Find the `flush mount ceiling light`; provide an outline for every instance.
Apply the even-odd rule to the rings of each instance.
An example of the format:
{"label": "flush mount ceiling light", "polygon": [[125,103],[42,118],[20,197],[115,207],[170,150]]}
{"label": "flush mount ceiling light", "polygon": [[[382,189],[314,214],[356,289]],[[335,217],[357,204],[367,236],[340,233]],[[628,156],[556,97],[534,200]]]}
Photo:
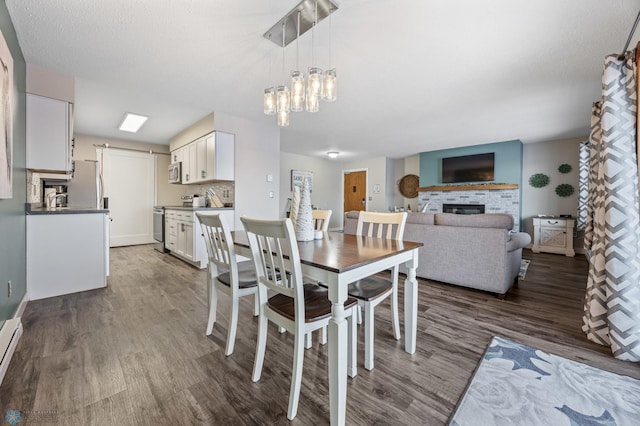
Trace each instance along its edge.
{"label": "flush mount ceiling light", "polygon": [[330,151],[332,152],[327,152],[327,154],[330,158],[334,159],[332,158],[337,158],[339,154],[339,152],[335,151]]}
{"label": "flush mount ceiling light", "polygon": [[119,130],[132,133],[136,133],[147,120],[149,117],[131,113],[126,113],[119,127]]}
{"label": "flush mount ceiling light", "polygon": [[[283,83],[275,91],[273,85],[264,90],[264,114],[271,115],[277,113],[277,122],[279,126],[289,126],[289,111],[298,112],[305,110],[309,112],[318,112],[320,100],[331,102],[336,100],[337,78],[336,69],[332,68],[331,47],[331,14],[338,9],[338,5],[331,0],[303,0],[274,25],[264,34],[265,38],[280,46],[283,50],[283,79],[284,77],[284,48],[292,42],[296,40],[296,69],[291,72],[291,90]],[[315,25],[329,16],[329,69],[325,72],[316,65],[315,44]],[[311,61],[306,82],[304,73],[300,70],[298,58],[299,54],[298,42],[301,35],[308,31],[312,32]]]}

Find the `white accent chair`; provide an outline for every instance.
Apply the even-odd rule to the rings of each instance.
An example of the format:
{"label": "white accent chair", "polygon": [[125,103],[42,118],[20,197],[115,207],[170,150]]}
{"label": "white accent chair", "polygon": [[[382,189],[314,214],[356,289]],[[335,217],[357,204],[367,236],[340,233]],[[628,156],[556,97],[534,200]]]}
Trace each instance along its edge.
{"label": "white accent chair", "polygon": [[[364,365],[366,370],[372,370],[374,366],[374,336],[375,332],[374,313],[374,308],[390,296],[392,308],[392,323],[395,340],[400,340],[399,314],[398,309],[398,276],[399,268],[397,264],[391,271],[391,281],[375,276],[365,278],[349,285],[348,292],[349,296],[357,299],[359,307],[358,323],[361,322],[361,308],[364,312],[365,336],[365,356]],[[400,241],[403,236],[407,213],[379,213],[360,211],[356,232],[356,235],[368,237],[392,239]]]}
{"label": "white accent chair", "polygon": [[[294,335],[294,348],[292,378],[288,409],[288,419],[292,419],[296,416],[301,386],[304,355],[304,341],[305,335],[328,325],[331,315],[331,303],[328,298],[327,290],[315,284],[304,284],[295,232],[290,219],[276,220],[261,220],[241,217],[248,239],[257,274],[260,310],[256,351],[252,380],[256,382],[260,380],[266,348],[268,322],[271,321]],[[348,316],[348,359],[340,362],[346,361],[348,374],[353,377],[357,374],[356,357],[357,332],[354,320],[357,303],[355,299],[349,298],[345,303],[345,312]],[[267,290],[272,290],[276,294],[268,298]],[[270,271],[278,271],[279,278],[274,275]]]}
{"label": "white accent chair", "polygon": [[231,302],[225,354],[227,357],[233,353],[238,320],[239,297],[254,295],[254,316],[258,316],[259,310],[258,288],[254,265],[252,261],[237,262],[230,231],[224,217],[219,214],[207,215],[200,213],[196,213],[202,229],[208,255],[208,275],[207,273],[209,315],[207,324],[206,335],[212,334],[216,316],[218,297],[218,290],[230,296]]}

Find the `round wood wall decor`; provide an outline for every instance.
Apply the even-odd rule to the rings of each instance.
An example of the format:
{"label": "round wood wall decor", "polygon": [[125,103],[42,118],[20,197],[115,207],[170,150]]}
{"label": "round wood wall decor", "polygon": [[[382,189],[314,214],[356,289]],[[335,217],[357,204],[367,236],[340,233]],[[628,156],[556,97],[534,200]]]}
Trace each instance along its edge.
{"label": "round wood wall decor", "polygon": [[415,198],[418,196],[419,178],[417,175],[409,174],[401,178],[399,182],[399,190],[402,195],[407,198]]}

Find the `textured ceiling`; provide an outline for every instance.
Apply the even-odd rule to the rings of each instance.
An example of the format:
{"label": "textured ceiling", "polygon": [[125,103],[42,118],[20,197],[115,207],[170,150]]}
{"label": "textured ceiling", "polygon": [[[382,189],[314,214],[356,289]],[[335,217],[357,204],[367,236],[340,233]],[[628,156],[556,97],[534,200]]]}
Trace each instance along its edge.
{"label": "textured ceiling", "polygon": [[[320,104],[320,113],[292,113],[290,126],[281,130],[281,150],[319,156],[330,150],[341,151],[341,160],[375,156],[402,157],[430,150],[518,139],[528,143],[588,135],[591,103],[598,98],[604,56],[621,51],[640,8],[640,0],[487,0],[483,1],[389,0],[336,0],[340,7],[332,16],[332,60],[339,78],[338,102]],[[265,87],[282,82],[282,50],[261,35],[297,4],[299,0],[6,0],[26,61],[76,77],[75,130],[79,133],[167,144],[170,137],[213,110],[275,124],[275,117],[262,115],[262,94]],[[125,110],[151,116],[138,135],[123,134],[116,129]],[[316,29],[317,66],[327,69],[329,60],[329,20],[324,20]],[[300,38],[300,68],[310,65],[311,31]],[[295,66],[295,42],[286,48],[286,75]],[[640,38],[639,29],[631,46]]]}

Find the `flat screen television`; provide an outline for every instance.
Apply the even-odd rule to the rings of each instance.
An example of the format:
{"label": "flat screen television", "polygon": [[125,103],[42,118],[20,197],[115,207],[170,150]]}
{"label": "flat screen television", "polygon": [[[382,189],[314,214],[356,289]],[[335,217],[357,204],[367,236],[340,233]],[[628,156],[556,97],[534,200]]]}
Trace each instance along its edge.
{"label": "flat screen television", "polygon": [[494,153],[479,154],[463,156],[442,158],[442,183],[448,183],[474,182],[483,181],[494,181]]}

